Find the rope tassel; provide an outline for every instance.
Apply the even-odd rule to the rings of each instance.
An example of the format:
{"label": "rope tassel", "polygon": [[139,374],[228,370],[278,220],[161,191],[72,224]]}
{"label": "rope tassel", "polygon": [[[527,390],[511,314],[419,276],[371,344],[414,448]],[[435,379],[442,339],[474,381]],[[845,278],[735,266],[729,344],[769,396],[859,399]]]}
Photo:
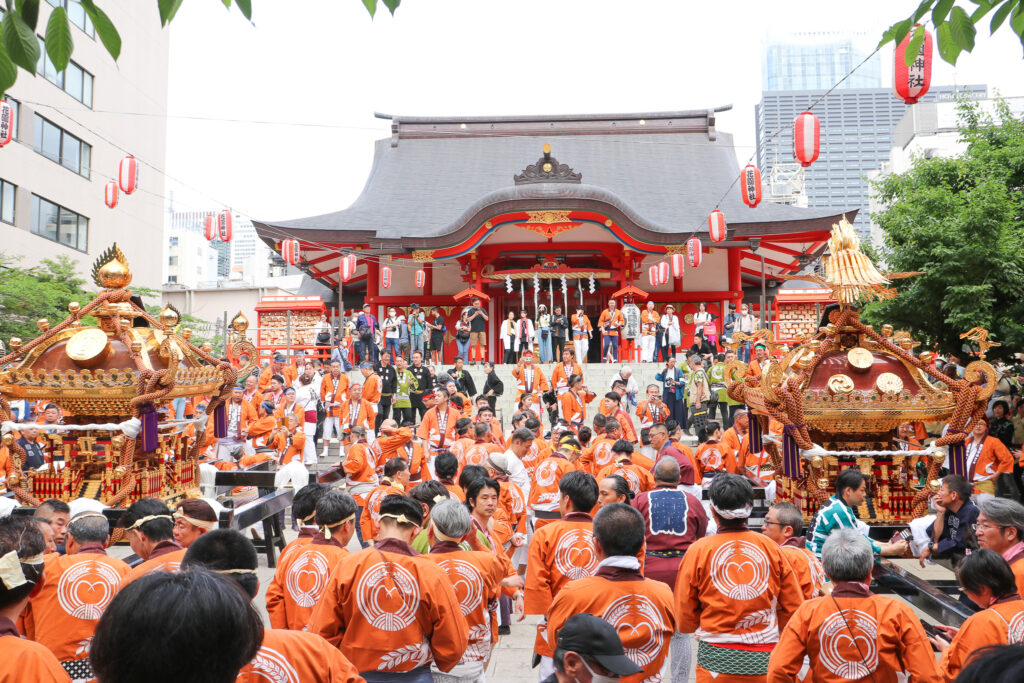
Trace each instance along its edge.
{"label": "rope tassel", "polygon": [[140,452],[151,452],[156,450],[159,446],[158,433],[158,418],[155,407],[150,401],[141,405],[139,410],[139,414],[141,422],[140,441],[141,445]]}

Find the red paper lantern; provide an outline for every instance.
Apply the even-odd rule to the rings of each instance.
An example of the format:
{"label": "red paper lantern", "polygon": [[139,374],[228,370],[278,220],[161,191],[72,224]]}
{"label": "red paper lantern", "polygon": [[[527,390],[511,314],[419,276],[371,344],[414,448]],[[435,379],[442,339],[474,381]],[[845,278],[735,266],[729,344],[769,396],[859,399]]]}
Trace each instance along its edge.
{"label": "red paper lantern", "polygon": [[120,161],[119,168],[118,183],[121,191],[126,194],[130,195],[138,188],[138,161],[131,155],[125,157]]}
{"label": "red paper lantern", "polygon": [[653,288],[657,287],[659,284],[659,276],[658,269],[656,265],[650,265],[648,274],[650,286]]}
{"label": "red paper lantern", "polygon": [[206,215],[204,230],[205,237],[208,241],[212,241],[217,236],[218,226],[218,219],[217,214],[211,213]]}
{"label": "red paper lantern", "polygon": [[761,175],[759,170],[756,166],[748,165],[742,170],[741,185],[741,194],[743,201],[748,207],[753,208],[759,204],[762,198]]}
{"label": "red paper lantern", "polygon": [[696,237],[692,237],[687,242],[687,256],[690,267],[695,268],[700,266],[702,259],[702,247],[700,239]]}
{"label": "red paper lantern", "polygon": [[286,239],[281,244],[281,254],[284,261],[293,266],[297,266],[300,261],[300,245],[297,239]]}
{"label": "red paper lantern", "polygon": [[425,285],[425,271],[422,269],[417,269],[415,276],[415,287],[422,289]]}
{"label": "red paper lantern", "polygon": [[355,273],[357,265],[357,260],[355,254],[349,254],[341,258],[339,268],[341,280],[342,282],[346,282],[352,278]]}
{"label": "red paper lantern", "polygon": [[796,117],[794,124],[794,155],[803,167],[808,167],[819,158],[820,146],[820,123],[817,117],[809,112],[803,112]]}
{"label": "red paper lantern", "polygon": [[668,261],[662,261],[658,264],[659,284],[665,284],[669,281],[670,275],[670,267]]}
{"label": "red paper lantern", "polygon": [[392,272],[391,267],[384,265],[380,270],[380,285],[381,289],[386,289],[390,288],[392,280]]}
{"label": "red paper lantern", "polygon": [[710,239],[716,243],[724,241],[727,235],[727,228],[724,213],[716,209],[710,213],[707,220]]}
{"label": "red paper lantern", "polygon": [[673,276],[676,278],[683,278],[685,271],[685,257],[680,253],[675,253],[671,255],[671,261]]}
{"label": "red paper lantern", "polygon": [[106,205],[111,209],[115,208],[118,203],[118,199],[119,195],[117,182],[112,180],[105,183],[104,194],[104,200]]}
{"label": "red paper lantern", "polygon": [[230,242],[232,237],[233,219],[231,211],[226,209],[219,212],[218,227],[218,235],[221,241]]}
{"label": "red paper lantern", "polygon": [[12,140],[15,121],[14,120],[14,113],[13,106],[6,100],[0,100],[0,147],[4,146]]}
{"label": "red paper lantern", "polygon": [[896,48],[894,56],[894,77],[893,81],[895,95],[906,104],[915,104],[927,93],[930,87],[933,43],[932,36],[929,31],[924,30],[924,39],[920,45],[917,55],[909,67],[905,59],[907,49],[915,31],[921,25],[915,25]]}

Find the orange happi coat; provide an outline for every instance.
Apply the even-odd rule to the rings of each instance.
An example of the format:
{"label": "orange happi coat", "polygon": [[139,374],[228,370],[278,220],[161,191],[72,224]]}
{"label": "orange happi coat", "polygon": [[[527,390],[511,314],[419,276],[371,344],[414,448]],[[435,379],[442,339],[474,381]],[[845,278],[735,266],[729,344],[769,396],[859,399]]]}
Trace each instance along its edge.
{"label": "orange happi coat", "polygon": [[528,474],[532,477],[538,465],[546,459],[551,456],[552,452],[551,446],[541,439],[537,438],[531,443],[528,451],[521,461]]}
{"label": "orange happi coat", "polygon": [[540,367],[532,365],[516,366],[512,371],[512,375],[516,382],[516,395],[514,400],[518,404],[524,393],[529,393],[534,395],[536,400],[536,396],[540,393],[548,391],[550,387],[548,381]]}
{"label": "orange happi coat", "polygon": [[506,574],[505,567],[496,555],[487,551],[466,551],[454,542],[442,541],[435,544],[426,557],[435,562],[444,571],[452,585],[455,595],[468,628],[468,646],[459,663],[488,661],[494,642],[492,636],[492,625],[497,617],[497,600],[501,591],[501,583]]}
{"label": "orange happi coat", "polygon": [[129,583],[153,571],[177,571],[185,554],[186,550],[173,540],[168,539],[158,542],[147,560],[132,568],[129,574],[122,579],[119,587],[120,591]]}
{"label": "orange happi coat", "polygon": [[375,414],[381,397],[381,389],[382,385],[380,376],[375,373],[367,377],[363,385],[361,397],[370,404]]}
{"label": "orange happi coat", "polygon": [[[529,545],[525,589],[525,614],[546,615],[556,597],[565,585],[572,581],[592,575],[597,568],[598,560],[593,544],[593,523],[589,514],[573,512],[536,530]],[[550,657],[553,651],[549,646],[544,622],[540,622],[538,628],[534,649],[537,654]]]}
{"label": "orange happi coat", "polygon": [[[364,442],[360,442],[350,445],[343,465],[346,475],[346,480],[349,486],[360,484],[364,484],[376,486],[378,481],[376,473],[376,466],[374,457],[368,445]],[[352,493],[353,497],[359,506],[365,506],[366,494]]]}
{"label": "orange happi coat", "polygon": [[731,457],[728,453],[728,450],[717,441],[707,441],[699,446],[696,453],[696,458],[701,476],[709,472],[731,472],[730,467],[735,468],[736,466],[731,463]]}
{"label": "orange happi coat", "polygon": [[285,386],[290,386],[297,378],[297,372],[294,366],[286,363],[280,372],[276,373],[273,370],[271,365],[264,369],[261,373],[258,380],[257,387],[260,392],[265,392],[268,387],[272,377],[275,374],[280,374],[285,380]]}
{"label": "orange happi coat", "polygon": [[362,537],[366,541],[376,539],[379,529],[379,514],[381,502],[385,496],[394,494],[399,495],[404,494],[404,486],[387,478],[382,478],[380,485],[373,489],[366,497],[366,501],[359,521]]}
{"label": "orange happi coat", "polygon": [[778,641],[779,634],[803,599],[802,591],[794,573],[776,543],[761,534],[745,530],[720,529],[717,534],[697,540],[687,551],[679,568],[675,590],[677,629],[683,633],[696,633],[700,639],[713,644],[769,645]]}
{"label": "orange happi coat", "polygon": [[323,637],[340,649],[359,671],[407,672],[434,663],[442,672],[450,671],[460,660],[468,645],[468,628],[449,578],[435,562],[419,555],[406,542],[389,538],[343,559],[332,572],[322,598],[314,611],[308,630]]}
{"label": "orange happi coat", "polygon": [[655,310],[648,310],[645,308],[641,313],[641,332],[642,336],[656,336],[661,317],[659,313]]}
{"label": "orange happi coat", "polygon": [[75,555],[49,554],[45,556],[45,581],[39,592],[32,597],[23,615],[26,637],[44,645],[61,661],[74,661],[87,659],[89,655],[88,643],[92,638],[100,617],[116,593],[121,580],[130,573],[130,567],[121,560],[108,556],[100,543],[85,543]]}
{"label": "orange happi coat", "polygon": [[[556,452],[539,464],[535,470],[532,478],[528,504],[533,510],[553,511],[558,509],[560,495],[558,483],[565,473],[577,469],[564,456]],[[546,520],[537,519],[536,528],[540,528]]]}
{"label": "orange happi coat", "polygon": [[306,438],[304,431],[298,430],[291,434],[287,434],[283,431],[278,433],[273,446],[278,452],[283,454],[280,457],[280,464],[285,465],[295,461],[302,462],[303,454]]}
{"label": "orange happi coat", "polygon": [[314,608],[322,595],[331,572],[338,563],[349,554],[336,537],[329,540],[319,531],[309,542],[291,552],[282,555],[266,593],[266,605],[271,627],[277,629],[304,630],[308,624]]}
{"label": "orange happi coat", "polygon": [[[720,442],[721,449],[726,457],[727,470],[731,473],[736,474],[741,474],[740,467],[748,465],[749,447],[749,434],[739,434],[735,427],[731,427],[724,432]],[[751,473],[756,474],[756,471]]]}
{"label": "orange happi coat", "polygon": [[596,477],[597,481],[612,475],[622,476],[635,496],[642,492],[652,490],[656,484],[653,476],[648,469],[643,468],[627,459],[621,459],[616,462],[603,468]]}
{"label": "orange happi coat", "polygon": [[1018,594],[998,601],[990,607],[974,614],[965,621],[952,641],[951,645],[943,654],[939,666],[945,681],[952,683],[968,662],[971,656],[980,649],[987,646],[1017,644],[1022,642],[1021,634],[1024,627],[1024,603]]}
{"label": "orange happi coat", "polygon": [[566,364],[560,362],[555,364],[552,370],[551,379],[552,386],[556,390],[568,389],[568,382],[570,377],[575,374],[582,375],[582,368],[578,362],[573,361],[567,368]]}
{"label": "orange happi coat", "polygon": [[364,398],[360,398],[357,404],[354,398],[348,398],[339,409],[340,410],[339,423],[343,432],[350,432],[353,427],[360,426],[367,430],[368,432],[374,430],[376,412],[371,404]]}
{"label": "orange happi coat", "polygon": [[663,422],[670,415],[667,407],[659,398],[654,401],[642,401],[637,407],[635,413],[640,419],[640,424],[641,428],[650,428],[654,423]]}
{"label": "orange happi coat", "polygon": [[[976,482],[994,480],[998,474],[1013,472],[1013,456],[1003,443],[997,438],[990,436],[986,436],[982,444],[980,452],[971,470],[973,474],[972,482]],[[968,445],[973,440],[969,437],[965,442],[965,449]]]}
{"label": "orange happi coat", "polygon": [[[248,431],[250,424],[258,420],[256,411],[251,404],[243,400],[240,405],[240,413],[238,425],[239,430],[237,434],[227,434],[228,437],[236,438],[240,435],[245,435]],[[214,419],[207,420],[206,435],[207,443],[211,443],[215,440],[214,431]],[[229,404],[224,407],[227,412],[231,409],[231,404],[229,400]]]}
{"label": "orange happi coat", "polygon": [[584,314],[573,314],[571,317],[571,330],[573,339],[585,339],[593,331],[593,327],[588,316]]}
{"label": "orange happi coat", "polygon": [[661,670],[668,656],[670,639],[676,630],[672,591],[665,583],[651,579],[646,579],[637,571],[603,567],[593,576],[569,582],[555,598],[546,618],[546,629],[549,647],[554,648],[559,630],[570,617],[579,613],[593,614],[611,624],[617,631],[627,656],[644,670],[639,674],[622,677],[623,683],[640,683],[660,679]]}
{"label": "orange happi coat", "polygon": [[71,679],[51,652],[43,645],[21,637],[14,623],[10,619],[0,618],[0,662],[4,662],[0,669],[0,683],[23,683],[27,681],[34,683],[69,683]]}
{"label": "orange happi coat", "polygon": [[[349,391],[350,381],[348,377],[345,373],[341,373],[338,378],[335,378],[329,373],[322,378],[320,397],[325,404],[329,416],[334,417],[340,417],[342,413],[342,404],[349,400]],[[327,407],[328,403],[337,403],[338,405]]]}
{"label": "orange happi coat", "polygon": [[576,467],[593,475],[595,475],[606,467],[614,463],[614,455],[612,451],[612,447],[619,437],[603,436],[591,442],[583,452]]}
{"label": "orange happi coat", "polygon": [[287,406],[283,401],[275,408],[274,416],[285,421],[288,415],[294,415],[297,420],[297,425],[301,428],[305,423],[305,412],[303,408],[295,402],[291,406]]}
{"label": "orange happi coat", "polygon": [[806,548],[804,536],[796,536],[791,538],[781,546],[782,554],[789,563],[801,587],[805,599],[810,599],[822,596],[824,593],[823,588],[828,579],[820,562],[812,551]]}
{"label": "orange happi coat", "polygon": [[462,457],[460,470],[467,465],[473,465],[486,466],[488,456],[493,453],[502,453],[506,450],[503,446],[488,442],[476,442],[465,450]]}
{"label": "orange happi coat", "polygon": [[300,525],[297,537],[286,545],[279,555],[279,562],[283,560],[286,554],[308,545],[321,532],[312,522],[313,516],[307,521],[298,520]]}
{"label": "orange happi coat", "polygon": [[405,427],[398,429],[395,433],[388,435],[383,434],[378,435],[371,447],[376,459],[378,470],[378,477],[382,474],[384,463],[395,457],[400,457],[399,450],[404,444],[412,440],[413,437],[411,428]]}
{"label": "orange happi coat", "polygon": [[[620,309],[616,309],[613,315],[608,309],[604,309],[601,314],[598,321],[598,328],[602,330],[603,334],[613,336],[619,336],[619,330],[625,325],[624,317]],[[605,330],[604,327],[614,324],[618,326],[616,329]]]}
{"label": "orange happi coat", "polygon": [[770,683],[794,682],[805,661],[805,656],[809,657],[811,669],[805,680],[817,683],[840,683],[851,680],[896,683],[898,674],[907,673],[913,682],[938,683],[941,679],[933,652],[920,621],[909,606],[892,597],[873,595],[863,584],[838,583],[831,597],[822,597],[803,603],[785,626],[778,644],[771,653],[767,678]]}
{"label": "orange happi coat", "polygon": [[585,392],[581,395],[571,390],[563,393],[558,399],[560,404],[562,417],[567,421],[576,429],[583,425],[586,421],[587,415],[587,410],[586,406],[593,401],[596,395],[590,392]]}
{"label": "orange happi coat", "polygon": [[526,533],[526,499],[520,487],[506,477],[502,477],[498,480],[500,488],[499,504],[504,511],[513,530],[519,533]]}
{"label": "orange happi coat", "polygon": [[[444,449],[455,441],[455,424],[461,416],[459,412],[453,408],[448,403],[443,406],[436,406],[430,409],[425,413],[416,434],[428,445],[432,451],[440,451]],[[444,413],[439,413],[439,409],[443,409]]]}
{"label": "orange happi coat", "polygon": [[622,429],[622,434],[621,438],[632,443],[638,443],[639,439],[638,434],[628,413],[620,408],[615,412],[614,417],[620,424]]}
{"label": "orange happi coat", "polygon": [[402,445],[395,453],[396,456],[405,459],[409,466],[410,476],[410,482],[418,482],[432,479],[422,444],[417,440],[413,440]]}
{"label": "orange happi coat", "polygon": [[270,681],[285,683],[325,682],[334,683],[365,683],[359,672],[341,652],[320,636],[301,631],[277,629],[266,629],[263,642],[254,659],[240,670],[235,683],[266,683]]}

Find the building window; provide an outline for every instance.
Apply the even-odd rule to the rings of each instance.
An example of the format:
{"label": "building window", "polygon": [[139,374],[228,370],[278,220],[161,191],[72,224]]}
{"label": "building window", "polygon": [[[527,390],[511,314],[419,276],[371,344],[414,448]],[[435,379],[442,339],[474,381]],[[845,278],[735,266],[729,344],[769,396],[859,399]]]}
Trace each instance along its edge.
{"label": "building window", "polygon": [[178,256],[174,255],[176,256],[170,256],[169,259],[168,265],[171,266],[177,266],[178,264]]}
{"label": "building window", "polygon": [[88,252],[88,218],[33,194],[31,198],[31,232],[50,240],[83,252]]}
{"label": "building window", "polygon": [[168,282],[171,283],[177,283],[177,276],[175,275],[169,275],[168,278]]}
{"label": "building window", "polygon": [[14,224],[15,220],[15,206],[16,186],[0,178],[0,220],[7,223]]}
{"label": "building window", "polygon": [[74,62],[70,60],[65,71],[58,72],[46,53],[43,39],[37,36],[40,47],[40,55],[36,70],[52,83],[79,101],[91,108],[93,104],[93,75]]}
{"label": "building window", "polygon": [[177,247],[179,243],[179,240],[177,236],[171,236],[169,239],[169,246],[172,247]]}
{"label": "building window", "polygon": [[37,114],[35,115],[34,146],[35,151],[86,178],[90,178],[91,146],[48,120]]}
{"label": "building window", "polygon": [[71,23],[80,29],[91,38],[95,37],[94,26],[78,0],[46,0],[52,7],[59,7],[63,6],[66,10]]}

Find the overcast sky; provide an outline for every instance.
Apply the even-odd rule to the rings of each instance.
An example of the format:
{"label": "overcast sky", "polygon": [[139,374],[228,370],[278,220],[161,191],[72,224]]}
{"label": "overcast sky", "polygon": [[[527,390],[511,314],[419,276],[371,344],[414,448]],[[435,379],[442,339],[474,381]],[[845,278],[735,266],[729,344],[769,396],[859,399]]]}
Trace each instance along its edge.
{"label": "overcast sky", "polygon": [[[372,21],[359,0],[255,0],[253,24],[213,0],[184,3],[171,27],[167,174],[184,182],[166,181],[178,211],[227,206],[258,219],[293,219],[343,209],[360,193],[371,165],[373,140],[389,135],[389,122],[373,118],[374,111],[410,115],[492,115],[636,112],[704,108],[732,104],[734,110],[719,116],[718,129],[735,135],[738,157],[744,161],[754,152],[754,106],[760,97],[762,44],[768,31],[866,31],[872,38],[911,12],[917,0],[742,0],[406,0],[392,18],[383,6]],[[1020,44],[1005,25],[1002,35],[988,39],[986,18],[974,54],[963,54],[955,71],[936,56],[932,84],[986,83],[1008,96],[1024,95],[1024,62]],[[883,74],[891,79],[892,45],[882,49]],[[279,122],[276,126],[243,122],[255,120]]]}

